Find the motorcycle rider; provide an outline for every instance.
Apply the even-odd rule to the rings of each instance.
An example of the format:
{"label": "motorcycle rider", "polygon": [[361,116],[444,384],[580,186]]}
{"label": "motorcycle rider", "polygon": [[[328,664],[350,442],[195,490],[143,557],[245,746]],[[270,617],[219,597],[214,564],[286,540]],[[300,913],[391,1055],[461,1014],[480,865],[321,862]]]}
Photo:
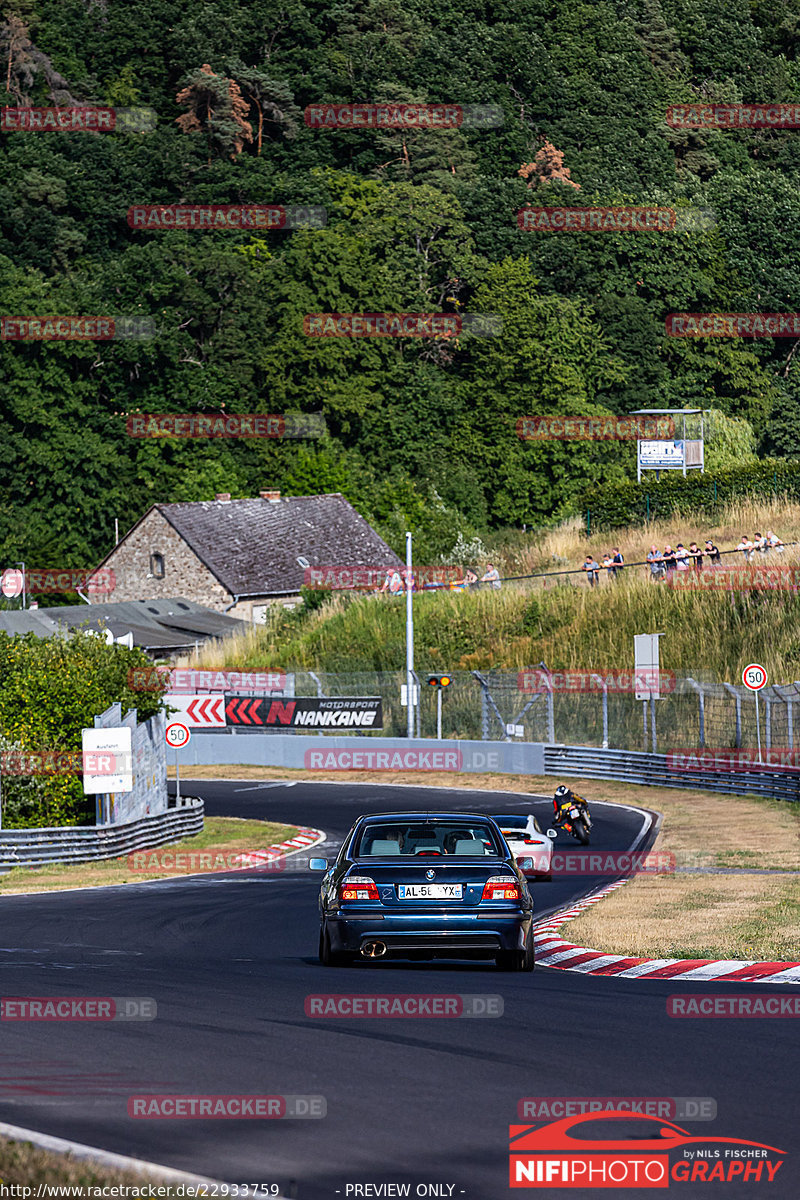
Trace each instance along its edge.
{"label": "motorcycle rider", "polygon": [[561,814],[572,805],[577,806],[582,815],[588,812],[588,802],[581,796],[565,786],[561,784],[556,790],[553,797],[554,815],[554,823],[558,825],[562,823],[562,818]]}

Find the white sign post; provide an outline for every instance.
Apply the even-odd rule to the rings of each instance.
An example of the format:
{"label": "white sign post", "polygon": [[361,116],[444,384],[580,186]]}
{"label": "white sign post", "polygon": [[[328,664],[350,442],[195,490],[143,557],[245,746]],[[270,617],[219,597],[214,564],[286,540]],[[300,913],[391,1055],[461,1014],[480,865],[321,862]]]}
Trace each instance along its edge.
{"label": "white sign post", "polygon": [[767,684],[768,674],[764,667],[756,663],[751,663],[744,668],[742,679],[745,686],[753,692],[756,706],[757,743],[758,747],[759,763],[762,762],[760,727],[760,715],[758,697],[758,692]]}
{"label": "white sign post", "polygon": [[659,633],[634,635],[634,648],[635,658],[634,675],[635,699],[643,701],[643,721],[644,749],[647,753],[647,701],[650,700],[651,716],[651,738],[652,752],[656,754],[657,746],[655,709],[655,701],[662,698],[660,691],[659,638],[663,635]]}
{"label": "white sign post", "polygon": [[180,806],[180,791],[179,768],[178,750],[189,743],[191,736],[190,730],[185,724],[178,722],[173,722],[166,727],[165,736],[167,744],[175,749],[176,779],[176,806]]}
{"label": "white sign post", "polygon": [[129,792],[133,790],[132,731],[129,726],[82,729],[82,747],[83,789],[85,794],[103,795],[109,798],[103,802],[103,824],[109,824],[111,820],[110,806],[113,801],[113,794],[117,792]]}

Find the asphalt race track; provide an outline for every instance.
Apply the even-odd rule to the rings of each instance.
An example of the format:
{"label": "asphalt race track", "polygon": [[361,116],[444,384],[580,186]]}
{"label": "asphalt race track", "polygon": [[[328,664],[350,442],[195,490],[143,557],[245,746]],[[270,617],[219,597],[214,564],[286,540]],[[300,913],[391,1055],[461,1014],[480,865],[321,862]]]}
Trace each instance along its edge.
{"label": "asphalt race track", "polygon": [[[492,1200],[509,1194],[508,1131],[521,1097],[713,1097],[719,1109],[714,1122],[683,1124],[693,1133],[760,1141],[787,1151],[786,1161],[765,1196],[800,1196],[800,1139],[797,1122],[797,1022],[790,1019],[675,1020],[666,1015],[666,998],[673,993],[796,995],[796,988],[625,981],[538,968],[531,976],[497,973],[490,964],[367,964],[327,971],[316,962],[318,875],[300,868],[281,872],[211,876],[89,891],[0,899],[2,996],[135,996],[156,998],[158,1018],[139,1023],[3,1022],[1,1042],[0,1120],[228,1181],[280,1185],[281,1194],[303,1200],[358,1196],[348,1185],[411,1184],[410,1193]],[[360,812],[424,807],[484,811],[526,811],[529,806],[506,793],[327,784],[192,783],[183,789],[204,797],[208,814],[268,818],[315,826],[328,832],[327,857]],[[303,1013],[306,995],[324,993],[479,993],[503,996],[504,1014],[500,1019],[314,1019]],[[127,1097],[149,1093],[325,1096],[328,1116],[314,1120],[137,1120],[127,1117]],[[612,806],[596,806],[592,848],[628,850],[644,828],[642,814]],[[593,881],[576,879],[532,886],[539,914],[589,889]],[[672,1183],[683,1196],[763,1194],[757,1184],[733,1182],[721,1188]],[[547,827],[551,801],[539,798],[530,805]],[[571,1188],[571,1196],[597,1195],[596,1189]],[[556,847],[578,849],[562,832]],[[538,1194],[565,1194],[539,1185]],[[443,1189],[418,1193],[419,1184]]]}

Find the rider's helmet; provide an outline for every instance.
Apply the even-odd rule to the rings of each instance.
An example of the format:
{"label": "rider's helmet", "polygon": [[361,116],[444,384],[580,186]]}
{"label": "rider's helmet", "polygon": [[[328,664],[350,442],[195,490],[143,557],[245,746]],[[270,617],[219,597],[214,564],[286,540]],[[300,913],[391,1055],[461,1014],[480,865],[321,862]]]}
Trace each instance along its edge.
{"label": "rider's helmet", "polygon": [[558,797],[563,797],[569,794],[569,790],[565,785],[561,785],[556,789],[555,796]]}

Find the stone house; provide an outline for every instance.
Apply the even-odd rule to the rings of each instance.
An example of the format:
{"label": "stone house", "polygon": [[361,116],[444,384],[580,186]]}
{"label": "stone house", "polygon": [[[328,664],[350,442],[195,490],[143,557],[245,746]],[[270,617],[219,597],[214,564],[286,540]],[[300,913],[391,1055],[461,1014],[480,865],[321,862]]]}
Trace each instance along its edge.
{"label": "stone house", "polygon": [[214,501],[155,504],[133,527],[99,566],[114,571],[113,601],[154,600],[178,596],[241,619],[264,622],[268,605],[278,602],[291,607],[299,601],[301,585],[309,580],[312,567],[366,567],[377,573],[388,566],[401,565],[401,560],[341,494],[281,498],[280,491],[262,491],[257,499],[231,499],[229,494],[219,494]]}

